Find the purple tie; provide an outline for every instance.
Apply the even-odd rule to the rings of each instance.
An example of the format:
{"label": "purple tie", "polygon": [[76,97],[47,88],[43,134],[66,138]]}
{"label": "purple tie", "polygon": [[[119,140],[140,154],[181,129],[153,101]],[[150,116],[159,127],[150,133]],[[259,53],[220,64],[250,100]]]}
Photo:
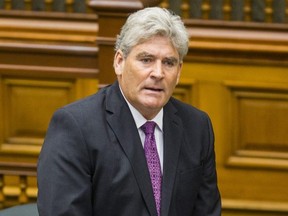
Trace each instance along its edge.
{"label": "purple tie", "polygon": [[147,121],[141,128],[145,134],[144,150],[149,171],[153,190],[154,198],[155,199],[158,216],[160,216],[161,198],[161,190],[162,178],[160,162],[157,150],[155,138],[154,134],[154,130],[156,125],[156,123],[152,121]]}

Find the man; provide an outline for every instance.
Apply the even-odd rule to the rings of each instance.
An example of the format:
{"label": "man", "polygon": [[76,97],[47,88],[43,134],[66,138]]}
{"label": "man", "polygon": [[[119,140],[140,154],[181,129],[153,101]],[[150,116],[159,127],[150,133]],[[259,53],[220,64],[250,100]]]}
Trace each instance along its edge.
{"label": "man", "polygon": [[188,49],[188,35],[180,17],[171,13],[167,10],[155,7],[144,9],[130,15],[117,38],[115,51],[114,67],[117,78],[117,82],[101,90],[96,94],[67,106],[57,111],[52,118],[39,159],[38,170],[38,207],[40,216],[163,216],[221,216],[221,206],[220,195],[218,190],[215,163],[213,130],[208,116],[203,112],[189,105],[183,103],[171,97],[173,91],[179,80],[183,59]]}

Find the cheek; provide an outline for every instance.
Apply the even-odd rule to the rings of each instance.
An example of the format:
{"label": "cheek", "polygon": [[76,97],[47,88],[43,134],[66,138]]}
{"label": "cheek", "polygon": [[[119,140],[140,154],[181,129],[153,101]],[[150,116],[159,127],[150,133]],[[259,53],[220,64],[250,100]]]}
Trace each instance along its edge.
{"label": "cheek", "polygon": [[131,75],[133,75],[133,71],[129,65],[130,64],[126,65],[125,66],[123,69],[122,78],[123,82],[127,83],[131,81],[129,80],[133,80],[133,76]]}
{"label": "cheek", "polygon": [[124,78],[127,85],[137,87],[141,86],[141,83],[143,83],[147,77],[146,73],[143,69],[133,66],[135,67],[127,67],[124,73],[123,74],[123,78]]}
{"label": "cheek", "polygon": [[178,83],[179,79],[179,76],[178,75],[174,75],[170,77],[169,76],[168,83],[168,88],[172,90],[173,91],[175,87]]}
{"label": "cheek", "polygon": [[124,72],[122,78],[125,83],[126,84],[128,88],[132,88],[133,85],[133,88],[138,85],[137,78],[136,74],[135,74],[132,72],[128,70],[129,71],[125,71],[125,74]]}
{"label": "cheek", "polygon": [[135,73],[131,73],[131,71],[126,70],[122,75],[122,89],[124,89],[124,92],[125,90],[128,95],[129,93],[129,97],[135,97],[136,94],[137,96],[139,92],[141,87],[141,82]]}

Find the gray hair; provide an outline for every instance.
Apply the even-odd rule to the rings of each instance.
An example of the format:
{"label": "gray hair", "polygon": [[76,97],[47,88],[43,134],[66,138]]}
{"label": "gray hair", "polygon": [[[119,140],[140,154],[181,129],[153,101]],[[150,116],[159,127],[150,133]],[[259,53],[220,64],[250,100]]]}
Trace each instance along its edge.
{"label": "gray hair", "polygon": [[138,11],[134,13],[129,16],[126,22],[121,29],[121,31],[117,38],[115,46],[115,51],[121,50],[126,58],[133,47],[146,41],[154,36],[160,35],[161,36],[168,37],[173,45],[177,49],[181,62],[188,51],[188,47],[189,39],[187,31],[180,17],[172,12],[166,9],[157,7],[149,7]]}

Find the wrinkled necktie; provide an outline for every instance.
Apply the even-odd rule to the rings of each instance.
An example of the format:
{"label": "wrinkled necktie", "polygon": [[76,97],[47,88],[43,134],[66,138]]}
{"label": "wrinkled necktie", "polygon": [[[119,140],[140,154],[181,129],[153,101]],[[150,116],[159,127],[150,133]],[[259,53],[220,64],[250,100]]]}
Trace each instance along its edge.
{"label": "wrinkled necktie", "polygon": [[148,121],[143,125],[142,124],[141,128],[145,134],[144,150],[149,171],[153,190],[154,197],[156,205],[158,216],[160,216],[161,198],[161,194],[162,176],[160,162],[159,156],[157,150],[155,138],[154,133],[156,123],[152,121]]}

